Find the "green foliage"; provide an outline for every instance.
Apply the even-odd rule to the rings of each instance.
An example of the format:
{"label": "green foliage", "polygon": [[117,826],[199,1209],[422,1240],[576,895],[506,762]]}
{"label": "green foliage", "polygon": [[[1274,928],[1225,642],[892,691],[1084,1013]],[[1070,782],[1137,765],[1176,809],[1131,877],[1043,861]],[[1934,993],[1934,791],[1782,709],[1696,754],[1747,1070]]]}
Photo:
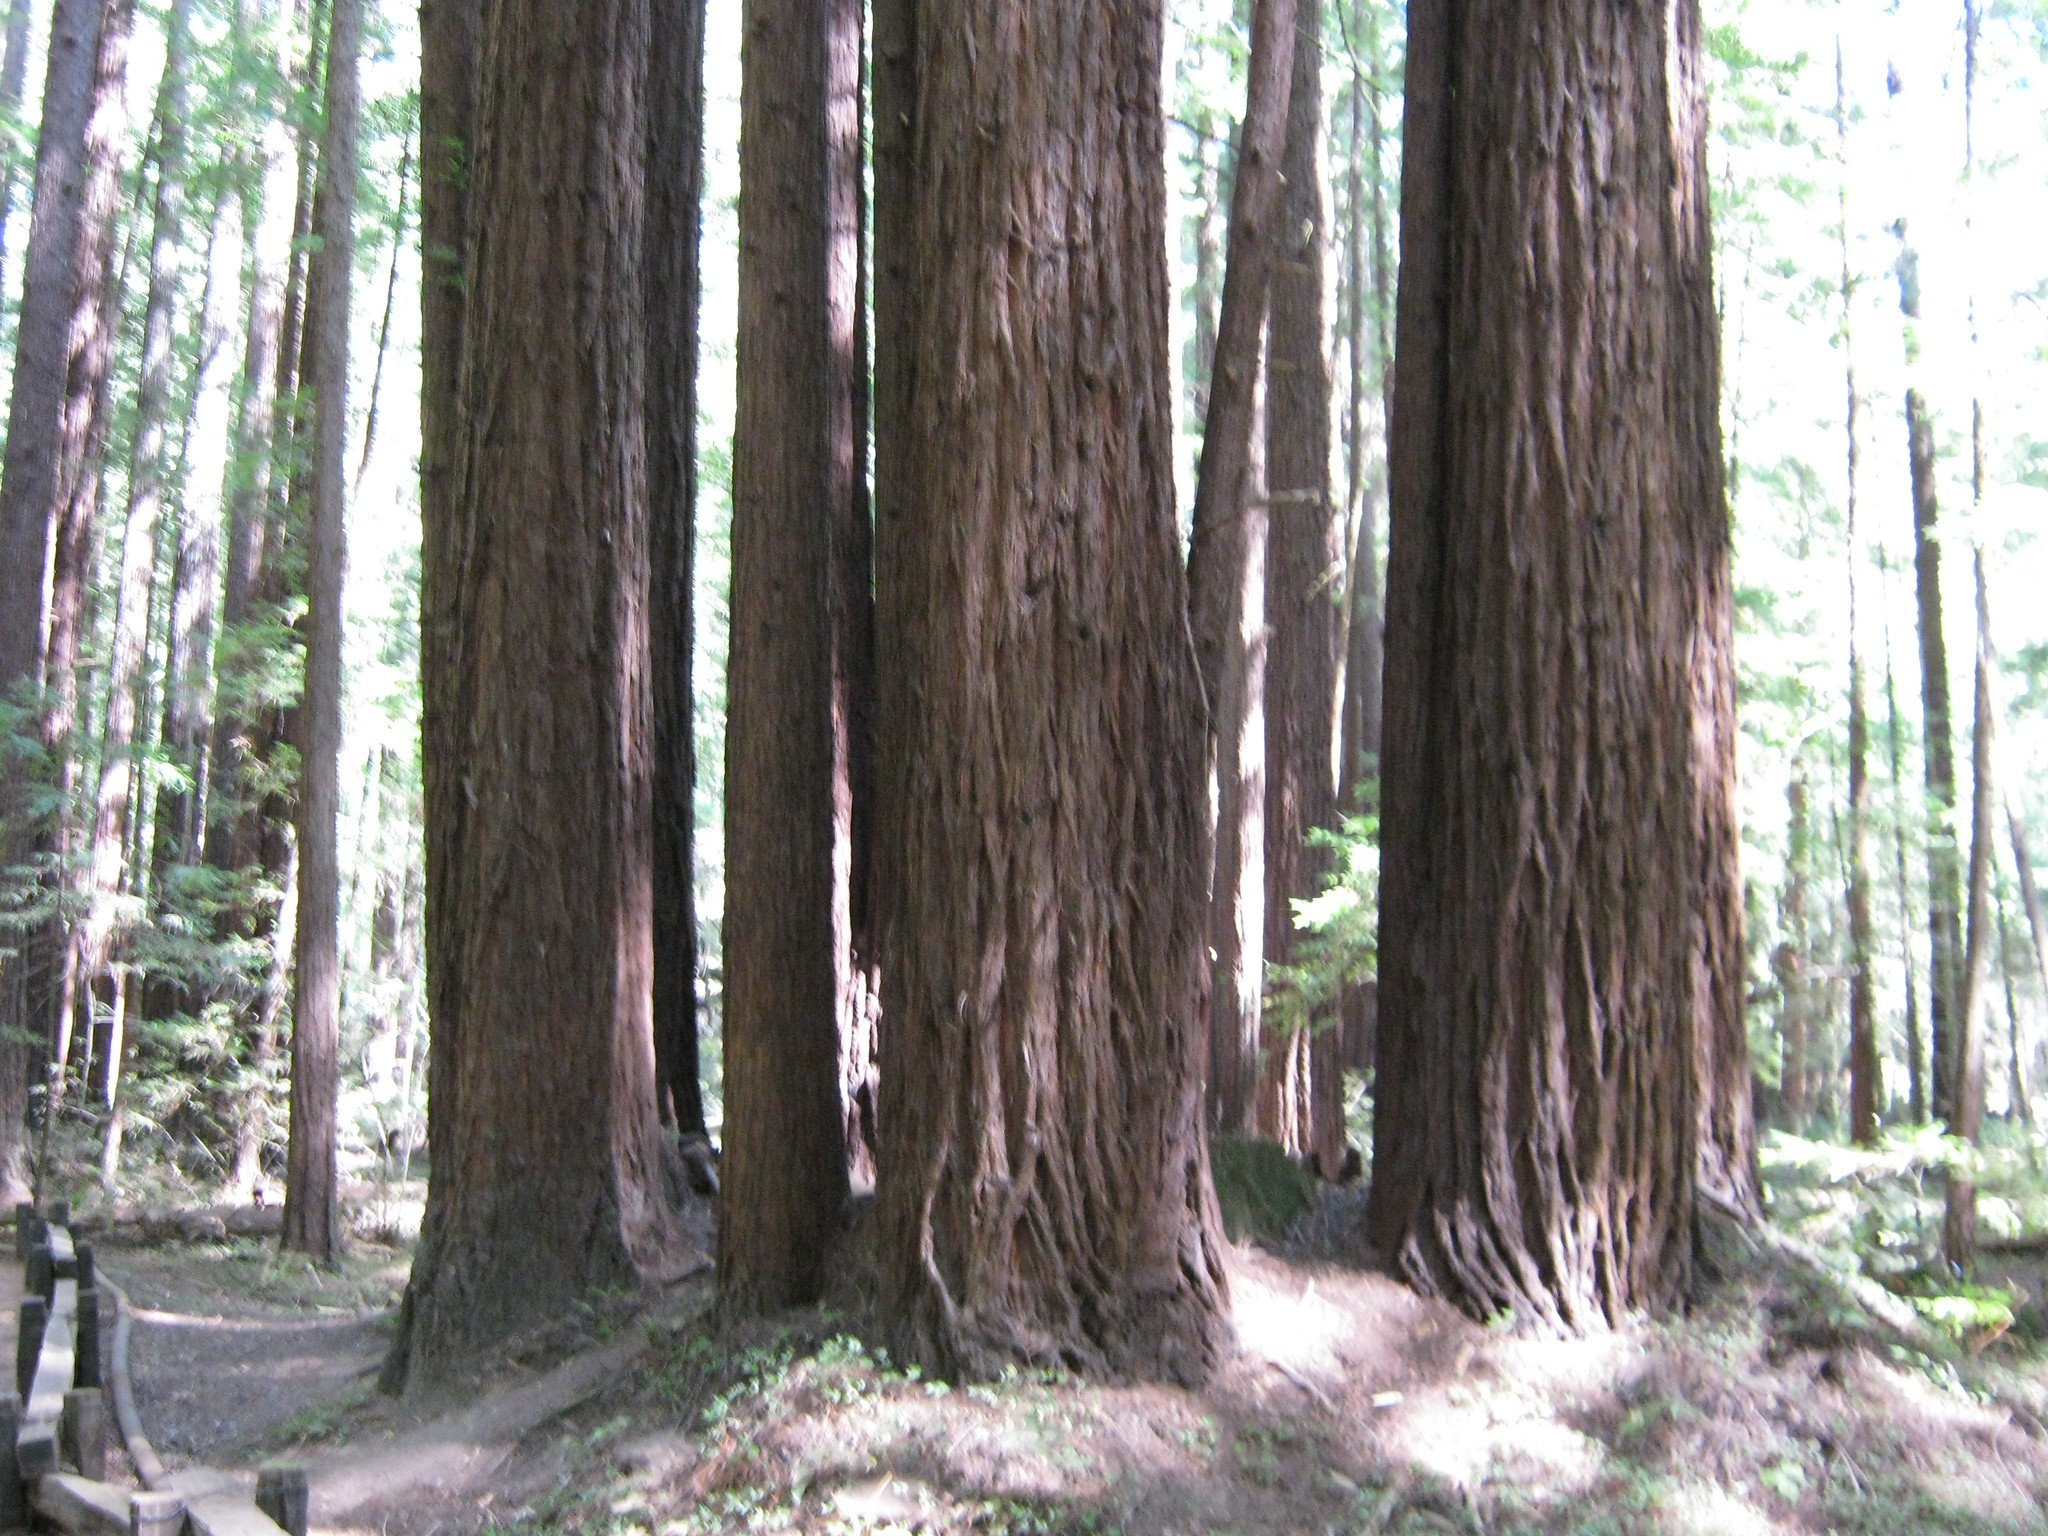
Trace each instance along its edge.
{"label": "green foliage", "polygon": [[1314,897],[1294,902],[1295,924],[1300,934],[1291,963],[1268,965],[1264,1020],[1268,1028],[1284,1032],[1332,1026],[1337,1004],[1347,991],[1374,980],[1378,921],[1379,848],[1377,814],[1370,810],[1345,817],[1339,831],[1313,830],[1309,838],[1329,862],[1331,871],[1324,889]]}
{"label": "green foliage", "polygon": [[1210,1144],[1212,1174],[1226,1231],[1233,1240],[1279,1240],[1309,1210],[1316,1180],[1276,1142],[1230,1136],[1214,1136]]}

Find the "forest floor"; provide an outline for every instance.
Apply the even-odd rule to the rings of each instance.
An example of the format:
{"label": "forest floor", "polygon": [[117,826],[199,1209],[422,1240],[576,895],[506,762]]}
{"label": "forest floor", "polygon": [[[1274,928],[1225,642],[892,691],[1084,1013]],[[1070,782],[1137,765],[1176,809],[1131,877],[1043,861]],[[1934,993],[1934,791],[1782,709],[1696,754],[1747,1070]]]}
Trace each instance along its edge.
{"label": "forest floor", "polygon": [[1034,1374],[960,1388],[917,1378],[863,1338],[856,1310],[807,1312],[735,1337],[712,1329],[703,1276],[649,1299],[602,1295],[483,1365],[458,1402],[418,1409],[377,1397],[374,1381],[407,1260],[403,1250],[360,1242],[338,1272],[311,1271],[253,1238],[144,1240],[122,1227],[103,1235],[100,1251],[139,1307],[133,1365],[143,1419],[166,1461],[244,1467],[284,1454],[311,1468],[316,1529],[391,1535],[979,1532],[1033,1536],[1234,1532],[1518,1536],[1761,1536],[1765,1533],[2048,1533],[2048,1367],[2039,1252],[1992,1256],[1975,1287],[1923,1298],[1881,1260],[1927,1222],[1924,1169],[1788,1142],[1774,1159],[1773,1225],[1759,1236],[1710,1230],[1694,1302],[1683,1317],[1568,1342],[1484,1327],[1338,1255],[1358,1212],[1356,1192],[1321,1191],[1283,1240],[1237,1246],[1233,1291],[1240,1350],[1203,1390],[1095,1386]]}

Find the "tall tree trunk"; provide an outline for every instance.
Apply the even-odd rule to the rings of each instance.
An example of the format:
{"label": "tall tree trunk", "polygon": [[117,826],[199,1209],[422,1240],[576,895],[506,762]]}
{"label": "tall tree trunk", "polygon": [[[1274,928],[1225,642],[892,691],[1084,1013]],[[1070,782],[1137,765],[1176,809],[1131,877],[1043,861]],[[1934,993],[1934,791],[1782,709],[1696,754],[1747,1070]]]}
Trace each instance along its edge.
{"label": "tall tree trunk", "polygon": [[1207,937],[1213,956],[1209,1009],[1208,1104],[1212,1123],[1221,1131],[1247,1136],[1257,1130],[1260,1031],[1264,973],[1266,561],[1268,518],[1253,469],[1262,333],[1278,232],[1280,178],[1296,40],[1296,0],[1256,0],[1253,10],[1246,115],[1240,132],[1215,348],[1209,377],[1188,564],[1191,621],[1209,703],[1216,814]]}
{"label": "tall tree trunk", "polygon": [[1885,689],[1888,726],[1888,757],[1893,789],[1894,874],[1902,925],[1903,982],[1905,1003],[1906,1060],[1908,1072],[1908,1119],[1915,1125],[1927,1122],[1928,1108],[1924,1045],[1921,1032],[1915,959],[1910,930],[1912,901],[1908,868],[1907,837],[1908,817],[1904,771],[1903,733],[1892,662],[1889,621],[1885,625]]}
{"label": "tall tree trunk", "polygon": [[1868,717],[1859,625],[1858,581],[1863,553],[1858,541],[1860,446],[1860,400],[1856,378],[1853,339],[1854,276],[1851,262],[1848,188],[1849,126],[1842,45],[1838,36],[1835,61],[1835,123],[1841,171],[1838,200],[1842,337],[1845,399],[1846,568],[1849,633],[1848,678],[1848,850],[1847,907],[1850,978],[1850,1135],[1858,1145],[1873,1145],[1876,1139],[1881,1098],[1881,1060],[1877,1038],[1869,861]]}
{"label": "tall tree trunk", "polygon": [[[1336,821],[1335,765],[1340,632],[1336,585],[1342,569],[1342,520],[1330,486],[1331,381],[1325,346],[1326,296],[1324,237],[1327,225],[1320,152],[1322,115],[1321,0],[1299,0],[1282,174],[1283,195],[1269,297],[1267,410],[1267,474],[1271,512],[1266,620],[1271,634],[1266,680],[1265,947],[1268,964],[1291,964],[1296,954],[1293,902],[1320,893],[1329,860],[1308,838]],[[1344,1155],[1341,1040],[1333,1018],[1318,1018],[1289,1038],[1268,1040],[1260,1091],[1260,1129],[1290,1151],[1314,1158],[1326,1178],[1336,1178]]]}
{"label": "tall tree trunk", "polygon": [[114,900],[124,878],[131,806],[135,796],[137,695],[146,642],[165,484],[172,467],[166,440],[173,362],[172,340],[182,259],[186,116],[186,60],[191,0],[174,0],[166,16],[165,63],[157,100],[157,175],[119,587],[110,653],[99,773],[85,882],[88,900],[75,936],[76,966],[86,988],[93,986],[106,964],[113,935]]}
{"label": "tall tree trunk", "polygon": [[340,991],[341,986],[338,829],[342,719],[348,364],[359,109],[358,76],[363,0],[332,0],[323,131],[313,225],[317,246],[309,268],[307,377],[311,442],[305,667],[296,816],[298,851],[298,910],[294,949],[290,1124],[282,1239],[284,1246],[324,1260],[334,1258],[341,1240],[336,1160]]}
{"label": "tall tree trunk", "polygon": [[853,599],[839,557],[847,526],[865,517],[863,414],[856,401],[864,366],[857,352],[860,8],[856,0],[749,0],[744,19],[740,309],[726,761],[726,917],[723,925],[725,1118],[718,1284],[723,1306],[762,1312],[815,1300],[824,1282],[825,1245],[841,1220],[849,1187],[840,1078],[853,964],[850,921],[852,762],[859,713],[847,686],[866,661],[849,653],[841,612]]}
{"label": "tall tree trunk", "polygon": [[463,1177],[453,1156],[460,1122],[458,1061],[464,1052],[455,962],[465,940],[460,877],[469,800],[461,760],[469,738],[471,707],[461,633],[464,573],[473,541],[471,507],[459,483],[465,439],[460,394],[464,347],[469,198],[477,106],[474,91],[483,42],[481,0],[424,0],[421,9],[421,497],[422,517],[421,646],[425,896],[424,913],[428,1017],[427,1126],[430,1195],[394,1341],[379,1377],[382,1391],[399,1392],[413,1376],[412,1350],[421,1307],[438,1274],[447,1202],[433,1193],[451,1189]]}
{"label": "tall tree trunk", "polygon": [[[1996,792],[1994,778],[1996,720],[1992,680],[1996,662],[1990,631],[1989,601],[1981,548],[1974,559],[1977,625],[1972,743],[1972,808],[1968,887],[1968,929],[1955,1055],[1954,1096],[1949,1133],[1975,1144],[1981,1139],[1985,1094],[1984,1069],[1984,1025],[1991,945],[1994,941],[1991,889],[1995,860]],[[1948,1180],[1942,1254],[1961,1274],[1970,1274],[1976,1253],[1976,1192],[1972,1175],[1965,1169],[1951,1169]],[[1974,13],[1968,22],[1974,44]]]}
{"label": "tall tree trunk", "polygon": [[2022,1031],[2015,980],[2015,933],[2002,889],[1998,897],[1996,918],[1999,949],[1999,967],[2006,1010],[2008,1034],[2008,1118],[2031,1129],[2034,1123],[2022,1039]]}
{"label": "tall tree trunk", "polygon": [[1205,890],[1209,868],[1203,709],[1174,512],[1159,0],[994,0],[917,34],[918,124],[906,303],[877,317],[884,332],[915,322],[902,485],[886,494],[919,515],[883,522],[878,603],[887,640],[880,733],[889,834],[878,1233],[881,1304],[907,1359],[974,1376],[1016,1361],[1198,1379],[1216,1359],[1227,1332],[1221,1232],[1208,1179],[1199,1069]]}
{"label": "tall tree trunk", "polygon": [[1951,1116],[1955,1027],[1959,1018],[1961,938],[1960,916],[1961,872],[1955,825],[1955,778],[1947,654],[1943,628],[1934,423],[1925,394],[1918,385],[1920,301],[1917,254],[1903,219],[1895,225],[1899,243],[1897,270],[1910,380],[1904,399],[1915,539],[1915,569],[1923,715],[1929,893],[1931,1110],[1938,1120]]}
{"label": "tall tree trunk", "polygon": [[647,401],[650,541],[653,574],[650,611],[655,742],[654,789],[654,956],[653,1013],[657,1103],[664,1122],[686,1138],[707,1132],[699,1076],[697,999],[698,941],[694,895],[695,767],[693,673],[697,370],[701,284],[701,195],[703,160],[705,0],[653,0],[649,130]]}
{"label": "tall tree trunk", "polygon": [[[1412,1281],[1485,1317],[1507,1308],[1526,1322],[1576,1328],[1677,1301],[1690,1273],[1703,1070],[1747,1065],[1694,1031],[1722,1029],[1724,951],[1701,946],[1700,915],[1721,926],[1734,882],[1731,785],[1726,508],[1721,489],[1699,12],[1689,0],[1623,13],[1583,0],[1533,16],[1498,0],[1417,0],[1409,24],[1390,571],[1376,1152],[1370,1235]],[[1602,188],[1598,218],[1580,217],[1584,186]],[[1501,152],[1541,141],[1545,157]]]}
{"label": "tall tree trunk", "polygon": [[[1345,249],[1349,275],[1346,332],[1349,372],[1346,412],[1347,493],[1353,534],[1346,587],[1349,605],[1339,776],[1340,799],[1363,780],[1377,777],[1381,742],[1384,656],[1378,547],[1380,502],[1385,490],[1384,467],[1368,461],[1369,393],[1377,375],[1382,407],[1389,396],[1393,361],[1387,350],[1387,312],[1391,304],[1385,229],[1380,70],[1383,66],[1379,16],[1368,0],[1351,0],[1348,41],[1353,54],[1348,99],[1350,126]],[[1382,411],[1380,425],[1383,442],[1387,415]]]}
{"label": "tall tree trunk", "polygon": [[[12,120],[22,111],[31,38],[32,0],[10,0],[4,32],[4,41],[0,41],[0,114]],[[12,216],[20,162],[25,148],[11,133],[0,147],[0,268],[5,266],[8,231]]]}
{"label": "tall tree trunk", "polygon": [[1795,1134],[1803,1134],[1808,1120],[1808,1034],[1814,1011],[1811,985],[1811,938],[1808,920],[1809,874],[1812,844],[1808,786],[1803,758],[1795,753],[1787,788],[1788,851],[1781,911],[1784,935],[1771,959],[1780,993],[1780,1033],[1782,1056],[1779,1120]]}
{"label": "tall tree trunk", "polygon": [[[467,196],[459,393],[452,414],[430,380],[426,442],[437,444],[430,502],[453,515],[428,535],[433,621],[446,627],[424,651],[428,697],[457,703],[430,727],[447,758],[428,795],[430,855],[453,853],[428,895],[446,903],[428,937],[435,996],[459,999],[453,1058],[434,1069],[456,1081],[456,1105],[437,1105],[426,1234],[416,1256],[393,1374],[415,1387],[446,1379],[479,1345],[547,1319],[594,1285],[629,1285],[675,1272],[682,1245],[661,1179],[652,1042],[652,704],[646,665],[649,558],[644,440],[646,79],[650,32],[646,0],[498,0],[477,43]],[[432,18],[428,80],[445,90],[452,31]],[[430,241],[446,227],[446,163],[427,175]],[[438,145],[450,102],[440,100],[422,140]],[[439,824],[455,797],[467,803],[455,829]],[[428,294],[449,275],[434,264]]]}
{"label": "tall tree trunk", "polygon": [[2037,973],[2044,997],[2048,997],[2048,922],[2034,874],[2023,824],[2014,801],[2009,796],[2004,803],[2017,880],[2031,939]]}

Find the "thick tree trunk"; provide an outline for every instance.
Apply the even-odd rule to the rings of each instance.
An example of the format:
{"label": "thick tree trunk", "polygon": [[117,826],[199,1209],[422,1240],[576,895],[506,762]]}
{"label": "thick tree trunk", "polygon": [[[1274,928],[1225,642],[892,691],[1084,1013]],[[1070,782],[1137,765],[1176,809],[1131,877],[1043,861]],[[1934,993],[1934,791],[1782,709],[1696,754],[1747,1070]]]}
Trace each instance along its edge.
{"label": "thick tree trunk", "polygon": [[334,1258],[341,1241],[336,1157],[341,966],[338,830],[342,717],[348,369],[363,0],[332,0],[323,131],[313,225],[317,246],[309,268],[308,313],[317,328],[309,332],[307,374],[310,439],[306,642],[296,819],[298,850],[298,913],[294,947],[290,1125],[282,1237],[284,1246],[324,1260]]}
{"label": "thick tree trunk", "polygon": [[860,8],[856,0],[750,0],[744,19],[740,311],[726,763],[726,917],[723,925],[725,1119],[718,1285],[723,1306],[746,1313],[814,1301],[824,1283],[825,1246],[842,1219],[849,1186],[841,1083],[854,977],[851,923],[853,761],[863,711],[851,691],[867,660],[851,651],[845,612],[855,600],[840,562],[849,527],[866,518],[858,317]]}
{"label": "thick tree trunk", "polygon": [[[445,904],[428,931],[434,1001],[459,1000],[453,1058],[434,1067],[456,1102],[437,1102],[428,1216],[390,1373],[415,1387],[443,1379],[483,1343],[548,1319],[592,1286],[631,1284],[674,1272],[681,1245],[661,1177],[652,1044],[652,707],[646,661],[649,560],[644,442],[646,81],[650,34],[646,0],[501,0],[477,40],[474,109],[468,174],[459,392],[453,411],[431,378],[425,440],[434,447],[429,504],[450,516],[427,537],[435,641],[423,647],[427,696],[438,703],[429,744],[448,754],[428,794],[430,873],[447,854],[428,896]],[[466,30],[455,16],[430,18],[428,78],[439,96]],[[446,228],[449,163],[430,164],[426,216],[437,234]],[[422,141],[440,146],[451,102],[440,99]],[[457,828],[441,824],[453,799],[467,803]],[[429,297],[451,275],[430,266]]]}
{"label": "thick tree trunk", "polygon": [[[1721,953],[1699,931],[1723,923],[1733,872],[1732,811],[1715,793],[1732,779],[1726,512],[1721,492],[1699,12],[1689,0],[1624,12],[1584,0],[1534,16],[1498,0],[1420,0],[1410,10],[1390,574],[1376,1154],[1370,1234],[1410,1279],[1484,1317],[1508,1309],[1527,1325],[1580,1328],[1677,1301],[1689,1275],[1705,1071],[1739,1064],[1695,1035],[1719,1027]],[[1600,187],[1598,217],[1585,217],[1579,188]],[[1496,147],[1542,142],[1545,156],[1504,154]]]}
{"label": "thick tree trunk", "polygon": [[[473,538],[470,507],[459,483],[464,440],[460,385],[465,333],[465,280],[472,151],[476,124],[475,82],[482,46],[482,0],[425,0],[421,7],[421,494],[422,518],[421,645],[425,895],[424,916],[428,1012],[427,1123],[430,1192],[450,1190],[462,1176],[455,1158],[463,1042],[455,962],[466,939],[459,880],[469,800],[461,763],[470,730],[471,704],[462,648],[463,575]],[[399,1392],[413,1375],[411,1353],[423,1300],[439,1269],[446,1201],[430,1197],[392,1348],[379,1378],[382,1391]]]}
{"label": "thick tree trunk", "polygon": [[881,1303],[907,1360],[975,1376],[1019,1360],[1116,1373],[1200,1378],[1224,1347],[1226,1281],[1201,1116],[1204,893],[1209,869],[1203,709],[1174,512],[1160,69],[1161,8],[1156,0],[995,0],[920,33],[910,282],[881,328],[916,324],[903,485],[887,493],[919,515],[885,523],[877,563],[886,660],[881,721],[893,878],[888,879],[878,1232]]}
{"label": "thick tree trunk", "polygon": [[697,998],[698,940],[694,895],[695,771],[693,672],[697,371],[700,299],[701,195],[703,161],[705,0],[653,0],[648,162],[647,295],[647,437],[652,578],[650,618],[655,745],[654,786],[654,952],[653,1015],[657,1104],[665,1124],[684,1137],[703,1137],[706,1129],[699,1075]]}
{"label": "thick tree trunk", "polygon": [[[1342,520],[1330,483],[1332,391],[1326,350],[1325,209],[1321,165],[1321,6],[1318,0],[1300,0],[1282,172],[1284,190],[1269,297],[1266,421],[1270,546],[1266,621],[1271,635],[1266,679],[1265,948],[1268,964],[1291,964],[1296,954],[1293,902],[1321,892],[1329,858],[1309,843],[1310,833],[1336,823],[1336,749],[1340,643],[1338,583],[1343,561]],[[1260,1130],[1292,1152],[1313,1158],[1326,1179],[1337,1177],[1344,1156],[1341,1039],[1334,1017],[1323,1017],[1288,1038],[1267,1040],[1260,1092]]]}
{"label": "thick tree trunk", "polygon": [[1281,169],[1295,46],[1297,0],[1258,0],[1253,9],[1246,115],[1240,133],[1215,346],[1210,366],[1188,562],[1191,620],[1208,697],[1216,812],[1207,932],[1213,960],[1209,1009],[1208,1109],[1215,1128],[1240,1136],[1256,1133],[1265,940],[1265,721],[1267,509],[1253,469],[1262,333],[1275,251]]}

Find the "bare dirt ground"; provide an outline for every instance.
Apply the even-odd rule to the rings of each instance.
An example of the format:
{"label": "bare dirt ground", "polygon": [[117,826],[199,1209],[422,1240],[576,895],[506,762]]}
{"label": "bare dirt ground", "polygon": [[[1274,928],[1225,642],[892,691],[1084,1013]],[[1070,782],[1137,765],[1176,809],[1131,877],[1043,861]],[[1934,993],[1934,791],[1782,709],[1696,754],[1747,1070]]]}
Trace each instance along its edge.
{"label": "bare dirt ground", "polygon": [[1320,1257],[1240,1246],[1233,1288],[1240,1350],[1204,1391],[1087,1386],[1053,1375],[951,1387],[896,1368],[861,1332],[857,1301],[734,1336],[711,1330],[702,1277],[650,1298],[602,1298],[488,1363],[461,1402],[417,1409],[374,1397],[373,1374],[387,1335],[373,1314],[403,1283],[403,1255],[361,1252],[339,1276],[290,1270],[259,1244],[182,1243],[101,1250],[141,1305],[134,1369],[144,1417],[164,1457],[244,1468],[283,1452],[311,1468],[316,1529],[396,1535],[975,1532],[1012,1536],[1186,1536],[1206,1532],[1509,1536],[2048,1536],[2048,1369],[2037,1345],[2013,1335],[1945,1342],[1880,1290],[1777,1238],[1758,1244],[1723,1236],[1690,1316],[1582,1341],[1542,1340],[1482,1327],[1380,1274]]}

